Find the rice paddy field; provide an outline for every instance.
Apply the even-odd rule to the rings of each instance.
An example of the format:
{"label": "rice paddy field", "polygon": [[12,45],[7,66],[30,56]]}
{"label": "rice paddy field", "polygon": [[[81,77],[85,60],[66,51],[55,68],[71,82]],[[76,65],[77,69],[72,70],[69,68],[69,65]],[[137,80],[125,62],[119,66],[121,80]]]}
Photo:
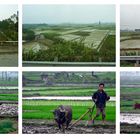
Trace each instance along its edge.
{"label": "rice paddy field", "polygon": [[[60,105],[66,105],[71,106],[73,114],[71,124],[75,122],[83,114],[91,107],[93,106],[93,102],[91,101],[68,100],[67,101],[63,100],[29,100],[23,99],[23,133],[29,134],[32,133],[50,133],[61,133],[63,132],[59,131],[57,125],[54,121],[54,116],[52,112],[55,109]],[[80,122],[74,126],[69,130],[66,130],[65,133],[70,134],[70,133],[75,134],[84,133],[92,133],[90,134],[97,133],[115,133],[115,129],[116,111],[116,103],[113,101],[111,101],[107,103],[106,108],[106,122],[104,126],[101,121],[102,120],[101,116],[95,120],[95,124],[94,125],[92,124],[88,114],[80,120]],[[96,110],[95,108],[92,115],[93,118],[95,116]],[[90,124],[87,125],[87,122],[90,122]]]}
{"label": "rice paddy field", "polygon": [[140,113],[140,110],[138,109],[134,109],[135,102],[136,103],[140,103],[140,88],[138,87],[134,87],[134,84],[133,87],[121,87],[121,92],[120,96],[121,94],[120,100],[121,98],[120,107],[121,119],[120,132],[123,133],[140,133],[139,129],[140,125],[139,117]]}
{"label": "rice paddy field", "polygon": [[[82,114],[84,114],[87,109],[93,105],[92,101],[62,101],[42,101],[44,100],[31,101],[23,100],[23,119],[47,119],[52,120],[53,118],[53,116],[52,111],[60,105],[68,105],[72,107],[73,113],[73,120],[77,120]],[[107,114],[108,114],[106,119],[109,121],[115,121],[115,102],[109,102],[107,105],[107,111],[106,109]],[[87,120],[89,119],[87,115],[83,120]],[[101,117],[97,119],[101,120]],[[95,110],[94,113],[95,115]]]}
{"label": "rice paddy field", "polygon": [[0,84],[0,134],[7,134],[7,133],[9,134],[18,133],[18,89],[17,85],[18,83],[17,79],[13,79],[15,80],[7,80],[9,81],[4,80],[0,80],[1,81]]}
{"label": "rice paddy field", "polygon": [[[59,132],[57,125],[54,121],[54,116],[52,112],[55,109],[60,105],[67,105],[71,107],[73,113],[72,120],[71,124],[75,122],[82,115],[91,107],[93,106],[93,102],[91,101],[68,100],[37,100],[29,100],[23,99],[23,133],[27,134],[34,133],[50,133],[64,133],[60,131]],[[70,133],[75,134],[84,133],[92,133],[90,134],[97,133],[102,133],[100,134],[107,133],[115,133],[115,129],[116,111],[116,103],[113,101],[111,101],[107,103],[106,108],[106,121],[105,125],[103,125],[101,120],[102,120],[101,116],[96,119],[94,125],[92,124],[91,123],[91,119],[90,119],[88,114],[80,120],[80,122],[74,126],[69,130],[66,130],[65,133],[70,134]],[[96,110],[95,108],[92,115],[93,118],[95,116]],[[89,123],[90,121],[90,124],[87,123]]]}
{"label": "rice paddy field", "polygon": [[140,113],[140,110],[138,110],[134,109],[134,105],[135,103],[139,103],[140,99],[140,88],[135,88],[137,87],[133,88],[135,87],[123,87],[125,88],[121,88],[121,112],[123,113],[127,112],[125,113]]}
{"label": "rice paddy field", "polygon": [[[140,39],[140,32],[132,31],[121,31],[120,42],[120,55],[123,56],[139,56],[140,52],[140,45],[139,47]],[[136,61],[129,61],[131,60],[125,61],[121,60],[121,66],[134,66],[135,62]]]}
{"label": "rice paddy field", "polygon": [[[39,25],[37,26],[33,25],[33,26],[25,24],[22,29],[26,31],[24,32],[23,33],[23,61],[41,61],[70,62],[100,62],[98,61],[107,62],[115,62],[115,26],[114,24],[110,24],[96,25],[97,24],[85,25],[74,25],[76,24],[68,25],[53,25],[43,26]],[[34,34],[32,39],[31,41],[28,33],[29,31],[34,33],[31,34]]]}
{"label": "rice paddy field", "polygon": [[[37,96],[35,95],[40,96],[90,96],[98,89],[93,89],[93,87],[80,87],[82,86],[78,87],[64,87],[58,86],[60,87],[24,87],[23,90],[23,96]],[[109,96],[115,96],[115,88],[107,88],[106,91],[107,92]]]}
{"label": "rice paddy field", "polygon": [[[62,133],[58,132],[58,128],[54,120],[53,110],[57,108],[58,106],[62,105],[71,106],[73,114],[71,125],[75,121],[91,107],[93,106],[92,95],[97,90],[99,79],[106,79],[107,81],[105,90],[112,99],[107,103],[106,108],[107,115],[105,129],[102,124],[102,120],[101,116],[96,120],[95,126],[90,124],[91,125],[85,126],[87,121],[91,121],[88,114],[77,124],[72,129],[67,131],[66,133],[115,133],[116,108],[115,95],[116,93],[114,83],[115,73],[95,73],[99,76],[92,76],[92,73],[88,72],[43,72],[45,73],[39,72],[24,72],[23,80],[24,80],[22,96],[23,96],[23,104],[22,109],[23,107],[23,133]],[[42,79],[42,75],[47,75],[47,81]],[[96,127],[100,127],[100,130],[95,132]],[[97,113],[95,108],[92,117]],[[94,83],[92,83],[94,78]]]}

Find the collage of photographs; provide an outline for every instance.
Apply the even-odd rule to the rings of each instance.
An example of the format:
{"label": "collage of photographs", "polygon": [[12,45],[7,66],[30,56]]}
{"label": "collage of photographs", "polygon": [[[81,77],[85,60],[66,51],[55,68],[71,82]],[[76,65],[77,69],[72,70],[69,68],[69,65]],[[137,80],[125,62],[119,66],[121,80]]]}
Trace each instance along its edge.
{"label": "collage of photographs", "polygon": [[[114,134],[119,133],[119,135],[124,134],[140,134],[140,44],[140,20],[138,19],[140,12],[140,4],[120,4],[118,11],[115,4],[25,4],[0,4],[0,134],[54,134]],[[118,21],[116,15],[120,15]],[[117,28],[119,24],[120,29]]]}

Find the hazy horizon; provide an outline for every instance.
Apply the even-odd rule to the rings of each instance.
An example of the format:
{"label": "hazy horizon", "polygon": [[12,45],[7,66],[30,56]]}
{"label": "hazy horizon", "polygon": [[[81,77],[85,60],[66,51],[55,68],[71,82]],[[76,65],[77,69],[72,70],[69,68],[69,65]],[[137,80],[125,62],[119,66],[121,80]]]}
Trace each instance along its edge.
{"label": "hazy horizon", "polygon": [[[115,6],[113,5],[24,5],[23,8],[23,24],[66,24],[64,23],[73,24],[89,24],[98,23],[99,21],[102,23],[115,23]],[[35,12],[30,12],[33,11]]]}
{"label": "hazy horizon", "polygon": [[129,30],[133,30],[138,28],[139,30],[140,28],[140,20],[138,18],[140,14],[140,5],[122,5],[120,9],[120,26],[121,30],[126,30],[124,29]]}
{"label": "hazy horizon", "polygon": [[5,4],[3,5],[4,4],[0,5],[0,21],[1,21],[8,18],[14,14],[16,14],[18,10],[18,6],[16,5],[7,5]]}
{"label": "hazy horizon", "polygon": [[[70,22],[72,23],[68,23],[64,22],[66,23],[62,22],[64,23],[48,23],[50,24],[46,23],[22,23],[25,24],[30,24],[28,25],[33,24],[38,24],[42,25],[40,24],[53,25],[60,25],[65,24],[65,25],[69,24],[73,24],[78,25],[78,24],[82,25],[86,24],[84,25],[89,24],[89,25],[92,24],[99,24],[99,22],[91,23],[74,23]],[[115,24],[115,22],[100,22],[103,24]]]}

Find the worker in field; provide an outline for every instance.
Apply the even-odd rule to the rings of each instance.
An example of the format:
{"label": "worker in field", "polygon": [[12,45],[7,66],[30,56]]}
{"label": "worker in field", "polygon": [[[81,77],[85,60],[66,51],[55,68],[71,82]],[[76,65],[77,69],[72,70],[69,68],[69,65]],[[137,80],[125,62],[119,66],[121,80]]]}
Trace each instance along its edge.
{"label": "worker in field", "polygon": [[106,111],[105,113],[106,104],[106,100],[107,102],[110,98],[104,90],[104,83],[100,83],[97,91],[93,94],[92,99],[94,102],[96,106],[96,114],[93,119],[93,123],[94,125],[94,120],[101,115],[99,114],[101,113],[102,114],[102,118],[103,124],[105,123]]}

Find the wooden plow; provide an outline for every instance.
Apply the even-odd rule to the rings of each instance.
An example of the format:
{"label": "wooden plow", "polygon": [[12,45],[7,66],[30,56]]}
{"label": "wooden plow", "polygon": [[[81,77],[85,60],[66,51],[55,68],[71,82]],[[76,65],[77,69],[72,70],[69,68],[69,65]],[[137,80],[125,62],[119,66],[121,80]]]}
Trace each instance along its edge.
{"label": "wooden plow", "polygon": [[81,118],[84,118],[87,114],[89,118],[89,121],[87,121],[86,126],[87,126],[90,120],[91,122],[93,118],[92,117],[95,106],[95,104],[91,107],[89,107],[87,111],[79,117],[80,118],[76,120],[69,128],[73,127],[75,125],[81,120],[83,119]]}

